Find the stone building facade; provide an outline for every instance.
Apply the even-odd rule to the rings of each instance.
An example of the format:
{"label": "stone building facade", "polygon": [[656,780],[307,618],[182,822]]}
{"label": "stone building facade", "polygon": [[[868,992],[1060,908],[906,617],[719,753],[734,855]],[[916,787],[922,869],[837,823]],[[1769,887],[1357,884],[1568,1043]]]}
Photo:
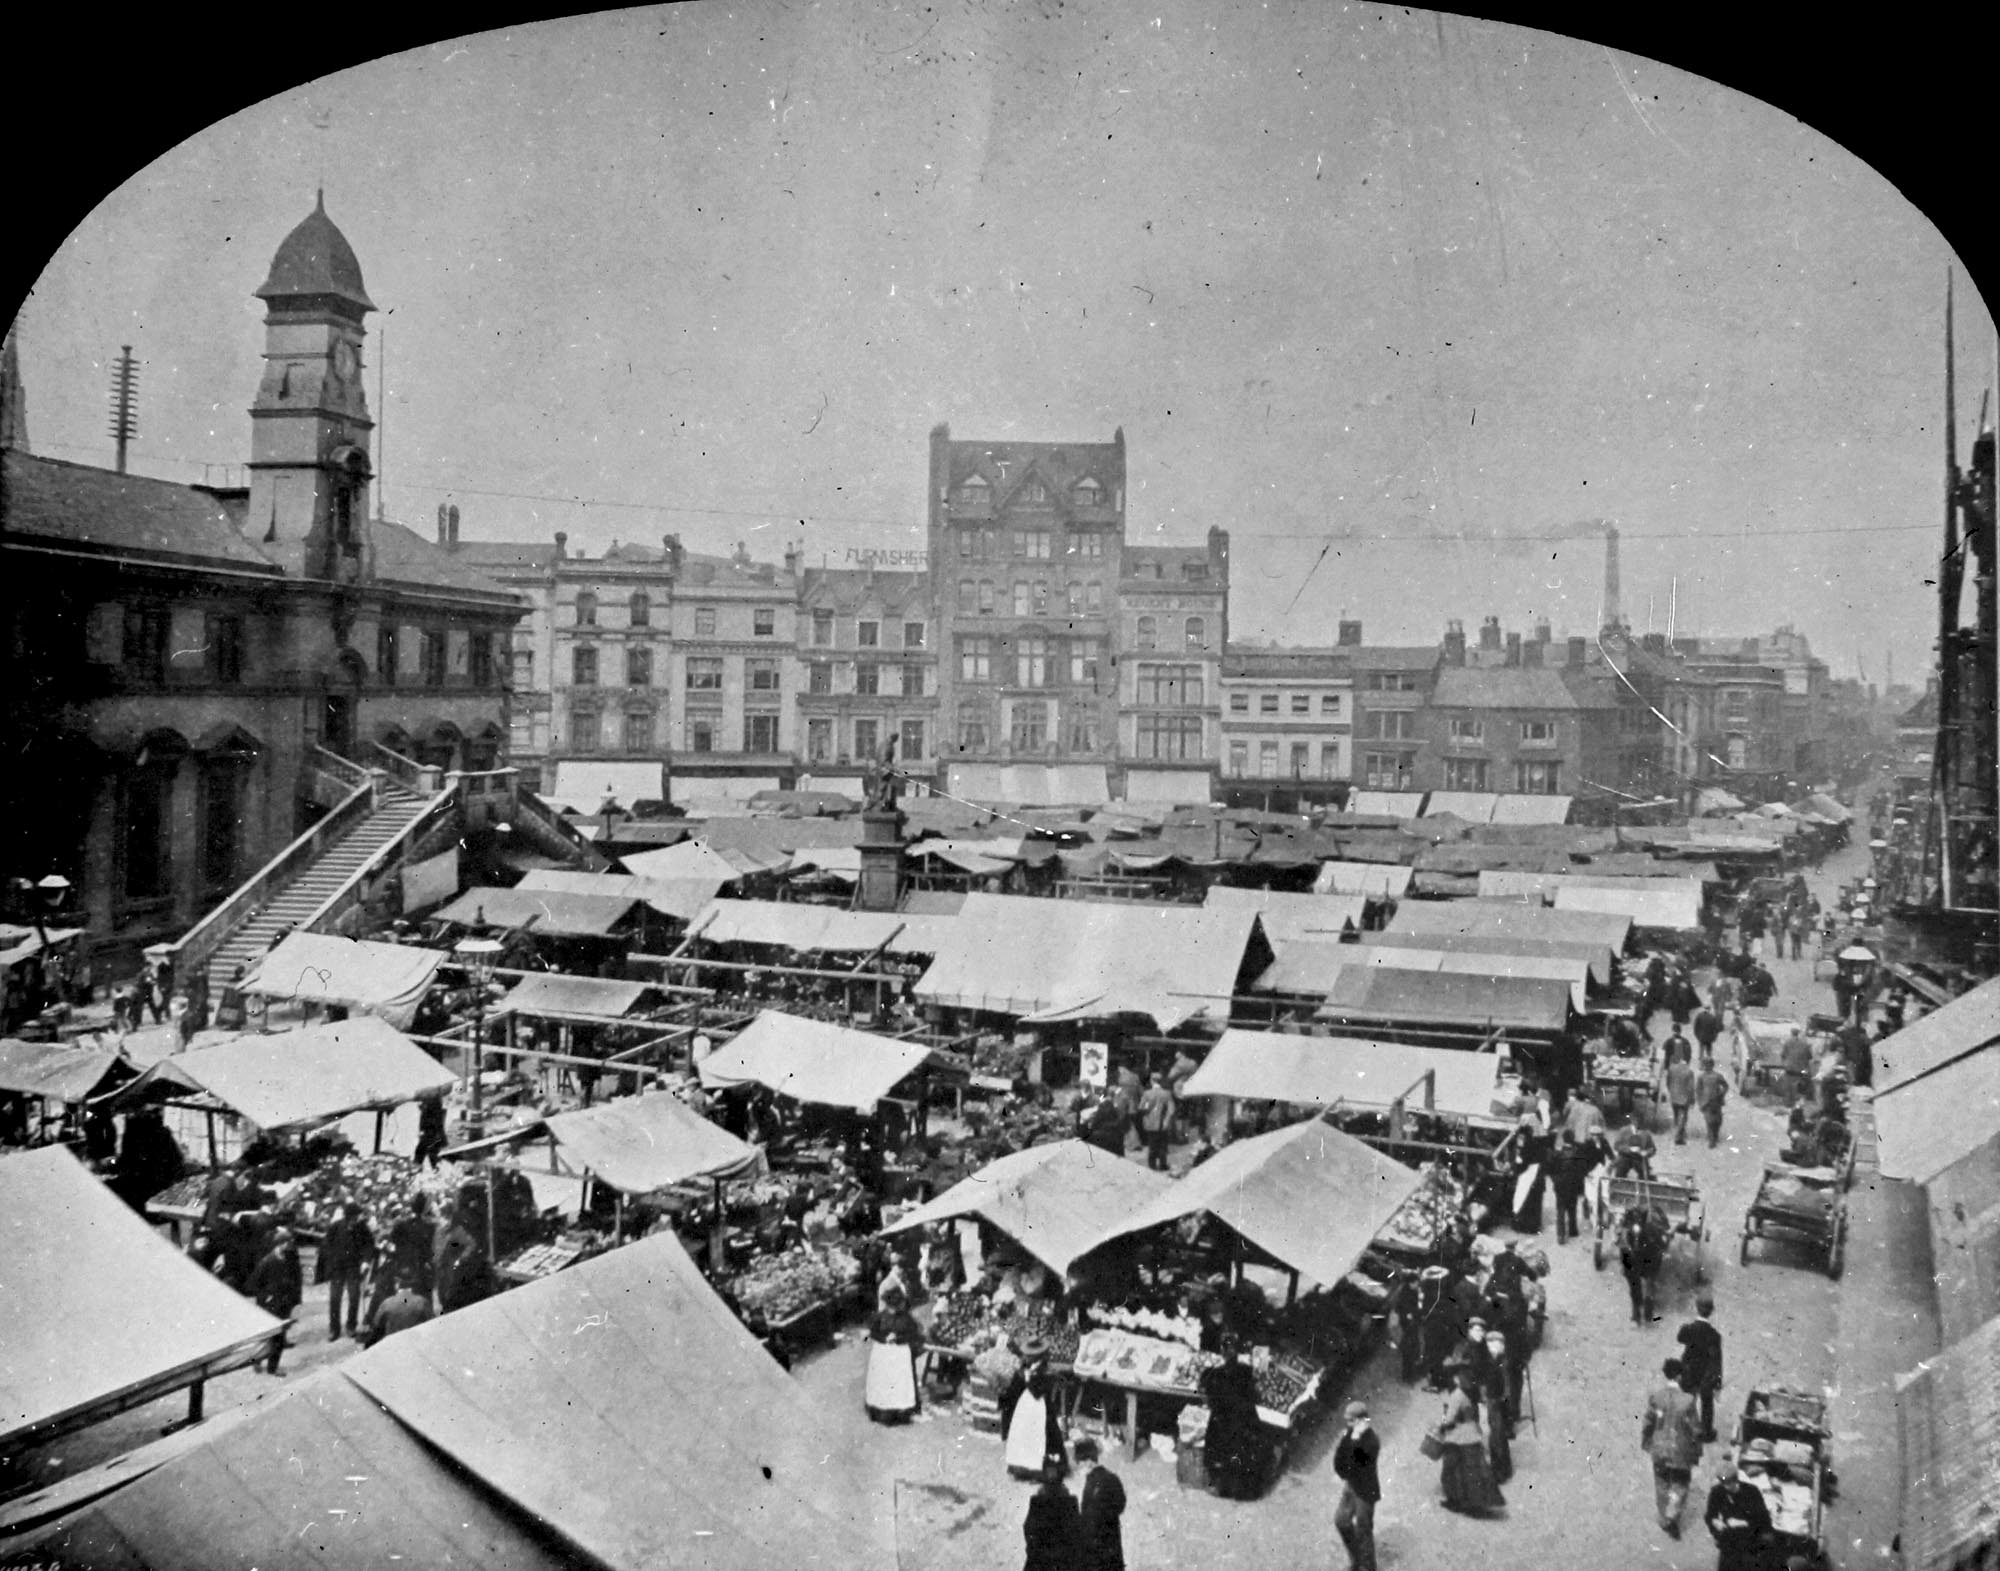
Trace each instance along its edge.
{"label": "stone building facade", "polygon": [[936,766],[938,685],[935,621],[927,573],[855,569],[803,569],[798,575],[796,718],[794,729],[801,767],[817,781],[834,775],[853,782],[893,736],[897,768],[928,777]]}

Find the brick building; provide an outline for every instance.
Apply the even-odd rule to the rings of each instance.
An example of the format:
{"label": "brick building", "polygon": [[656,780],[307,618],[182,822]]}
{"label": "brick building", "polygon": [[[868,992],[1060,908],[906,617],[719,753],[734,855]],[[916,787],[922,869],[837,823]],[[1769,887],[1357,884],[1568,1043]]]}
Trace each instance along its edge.
{"label": "brick building", "polygon": [[1222,785],[1225,791],[1282,781],[1299,793],[1294,801],[1334,801],[1336,782],[1344,788],[1352,769],[1354,682],[1347,648],[1330,648],[1232,649],[1224,654],[1221,676]]}
{"label": "brick building", "polygon": [[1221,666],[1228,633],[1229,537],[1225,530],[1210,528],[1205,546],[1127,546],[1123,556],[1116,647],[1119,700],[1118,750],[1129,800],[1209,801],[1220,754]]}
{"label": "brick building", "polygon": [[889,738],[895,737],[897,767],[926,775],[934,768],[939,687],[929,575],[915,572],[819,568],[800,571],[797,619],[799,680],[795,688],[796,719],[793,730],[803,767],[818,783],[835,774],[852,787]]}

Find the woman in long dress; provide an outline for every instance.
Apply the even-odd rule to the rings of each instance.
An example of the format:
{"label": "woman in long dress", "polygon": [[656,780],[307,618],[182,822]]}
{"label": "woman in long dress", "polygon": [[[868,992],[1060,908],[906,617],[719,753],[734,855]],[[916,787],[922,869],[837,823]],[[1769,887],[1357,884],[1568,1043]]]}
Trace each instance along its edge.
{"label": "woman in long dress", "polygon": [[1487,1435],[1487,1458],[1494,1482],[1502,1486],[1511,1479],[1513,1468],[1511,1456],[1512,1402],[1510,1394],[1511,1375],[1505,1340],[1499,1332],[1489,1332],[1484,1340],[1489,1355],[1482,1398]]}
{"label": "woman in long dress", "polygon": [[923,1335],[901,1291],[893,1288],[883,1296],[882,1305],[869,1322],[870,1348],[863,1402],[870,1420],[881,1424],[905,1422],[917,1412],[920,1406],[915,1371],[915,1360]]}
{"label": "woman in long dress", "polygon": [[1443,1411],[1435,1434],[1443,1449],[1441,1472],[1442,1504],[1448,1510],[1479,1514],[1505,1507],[1505,1498],[1494,1479],[1489,1462],[1487,1437],[1482,1425],[1473,1372],[1469,1365],[1461,1364],[1454,1369],[1454,1385],[1445,1398]]}
{"label": "woman in long dress", "polygon": [[1213,1492],[1224,1498],[1247,1500],[1256,1498],[1263,1493],[1271,1463],[1270,1445],[1257,1412],[1255,1377],[1250,1368],[1239,1360],[1234,1340],[1224,1343],[1225,1361],[1204,1373],[1201,1385],[1210,1410],[1204,1441],[1204,1459]]}
{"label": "woman in long dress", "polygon": [[1053,1381],[1048,1368],[1048,1346],[1039,1339],[1031,1339],[1020,1347],[1023,1366],[1001,1404],[1005,1463],[1011,1475],[1030,1480],[1044,1479],[1051,1467],[1059,1474],[1067,1471],[1067,1458],[1053,1398]]}

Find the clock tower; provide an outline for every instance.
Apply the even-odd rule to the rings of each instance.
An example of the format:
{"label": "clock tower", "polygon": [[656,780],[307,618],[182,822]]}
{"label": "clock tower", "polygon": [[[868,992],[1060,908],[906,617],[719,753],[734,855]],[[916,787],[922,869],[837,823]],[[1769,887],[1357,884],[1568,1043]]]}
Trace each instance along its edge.
{"label": "clock tower", "polygon": [[267,542],[288,570],[310,577],[350,583],[367,576],[370,564],[367,492],[372,475],[369,457],[371,421],[364,395],[361,354],[364,315],[373,309],[352,246],[326,214],[322,192],[314,210],[281,243],[257,297],[267,302],[265,366],[251,414],[250,499],[245,531]]}

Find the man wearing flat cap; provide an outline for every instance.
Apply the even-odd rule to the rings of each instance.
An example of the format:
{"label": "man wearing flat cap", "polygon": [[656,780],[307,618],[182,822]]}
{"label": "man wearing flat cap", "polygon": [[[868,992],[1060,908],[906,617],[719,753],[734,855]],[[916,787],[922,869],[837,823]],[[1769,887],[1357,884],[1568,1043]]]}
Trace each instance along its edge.
{"label": "man wearing flat cap", "polygon": [[1372,1429],[1367,1404],[1350,1400],[1345,1409],[1346,1427],[1336,1447],[1333,1464],[1335,1474],[1343,1481],[1343,1492],[1333,1522],[1349,1554],[1352,1571],[1376,1571],[1373,1525],[1374,1509],[1381,1496],[1377,1464],[1381,1442]]}
{"label": "man wearing flat cap", "polygon": [[1718,1463],[1717,1478],[1708,1495],[1703,1519],[1718,1547],[1718,1571],[1760,1571],[1766,1564],[1766,1548],[1773,1526],[1765,1500],[1756,1486],[1740,1476],[1734,1458],[1726,1453]]}

